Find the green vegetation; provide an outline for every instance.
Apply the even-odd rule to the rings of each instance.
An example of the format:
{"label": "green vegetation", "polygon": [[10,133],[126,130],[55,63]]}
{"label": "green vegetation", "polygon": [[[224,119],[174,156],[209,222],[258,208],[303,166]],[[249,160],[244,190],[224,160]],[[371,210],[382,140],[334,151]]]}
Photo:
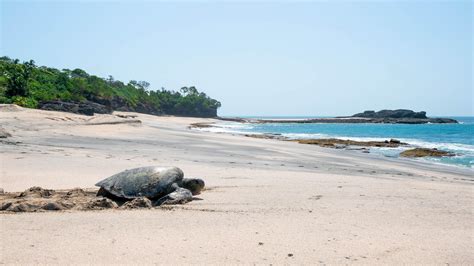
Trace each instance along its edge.
{"label": "green vegetation", "polygon": [[103,105],[111,110],[132,111],[153,114],[164,114],[184,116],[213,117],[217,115],[217,109],[221,106],[220,102],[209,97],[204,93],[199,91],[194,87],[182,87],[179,92],[164,89],[158,90],[151,89],[149,83],[145,81],[131,81],[126,84],[116,80],[111,76],[104,79],[87,73],[80,69],[71,70],[67,69],[60,70],[43,66],[36,66],[33,61],[20,63],[19,60],[13,60],[7,57],[0,57],[0,103],[14,103],[24,107],[35,108],[40,108],[42,104],[53,101],[80,103],[94,102]]}

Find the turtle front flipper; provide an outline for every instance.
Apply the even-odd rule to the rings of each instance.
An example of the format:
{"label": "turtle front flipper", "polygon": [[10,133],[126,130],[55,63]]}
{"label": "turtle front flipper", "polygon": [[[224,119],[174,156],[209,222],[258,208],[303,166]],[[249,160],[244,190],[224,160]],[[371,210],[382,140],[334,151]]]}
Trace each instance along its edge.
{"label": "turtle front flipper", "polygon": [[190,190],[179,187],[175,190],[175,191],[162,197],[154,202],[155,207],[156,206],[164,205],[179,204],[183,204],[193,200],[193,195]]}

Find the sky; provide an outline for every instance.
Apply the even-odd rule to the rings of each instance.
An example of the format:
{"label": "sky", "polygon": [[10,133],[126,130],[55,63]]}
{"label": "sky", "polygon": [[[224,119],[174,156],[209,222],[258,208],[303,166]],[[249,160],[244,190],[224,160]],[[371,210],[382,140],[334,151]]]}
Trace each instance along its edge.
{"label": "sky", "polygon": [[427,111],[429,115],[474,115],[473,76],[473,5],[471,1],[436,1],[308,2],[265,1],[261,2],[220,2],[88,1],[69,2],[51,1],[15,1],[1,0],[0,5],[1,27],[0,54],[25,61],[32,59],[38,64],[61,69],[80,68],[101,78],[111,75],[119,81],[146,80],[155,89],[163,88],[176,90],[184,86],[193,86],[223,103],[218,115],[283,116],[310,116],[349,115],[365,110],[396,109],[401,108]]}

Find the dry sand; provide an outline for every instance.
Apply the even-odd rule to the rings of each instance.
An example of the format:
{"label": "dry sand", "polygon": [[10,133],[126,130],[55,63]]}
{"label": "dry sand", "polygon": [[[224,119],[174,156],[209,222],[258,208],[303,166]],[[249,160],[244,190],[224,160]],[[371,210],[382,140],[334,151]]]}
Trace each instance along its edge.
{"label": "dry sand", "polygon": [[128,168],[151,165],[174,165],[184,169],[185,175],[204,178],[208,189],[200,195],[198,200],[171,208],[136,210],[73,211],[54,211],[35,213],[1,213],[0,263],[10,264],[51,263],[93,263],[224,264],[317,264],[344,264],[348,263],[379,264],[421,263],[426,264],[474,264],[473,217],[473,171],[445,166],[431,165],[406,159],[391,159],[356,151],[336,150],[289,142],[195,131],[187,128],[190,123],[213,122],[212,119],[161,117],[138,114],[136,118],[123,118],[111,115],[98,115],[91,117],[59,112],[32,110],[2,105],[0,109],[0,126],[13,136],[0,139],[0,187],[8,192],[21,191],[33,186],[55,189],[92,188],[97,181]]}

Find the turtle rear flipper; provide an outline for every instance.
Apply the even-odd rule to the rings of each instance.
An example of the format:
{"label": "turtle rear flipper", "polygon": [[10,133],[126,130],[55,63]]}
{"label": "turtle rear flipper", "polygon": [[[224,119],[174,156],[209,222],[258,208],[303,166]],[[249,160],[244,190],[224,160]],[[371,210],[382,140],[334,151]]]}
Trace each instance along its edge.
{"label": "turtle rear flipper", "polygon": [[107,198],[119,204],[119,205],[124,203],[128,200],[123,198],[118,197],[113,194],[109,192],[105,189],[101,187],[97,193],[96,197],[102,197]]}
{"label": "turtle rear flipper", "polygon": [[155,201],[154,204],[156,206],[165,205],[180,204],[184,204],[190,201],[192,201],[193,197],[193,195],[190,190],[178,187],[174,192],[173,192]]}

